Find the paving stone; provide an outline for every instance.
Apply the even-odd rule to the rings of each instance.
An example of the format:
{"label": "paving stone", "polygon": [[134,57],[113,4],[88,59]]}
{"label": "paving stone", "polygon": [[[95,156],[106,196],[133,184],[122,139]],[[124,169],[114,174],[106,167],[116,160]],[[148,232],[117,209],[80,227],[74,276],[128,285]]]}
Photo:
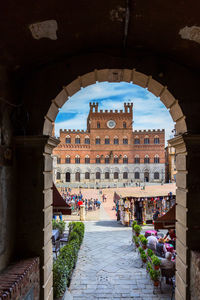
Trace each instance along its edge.
{"label": "paving stone", "polygon": [[[140,266],[142,266],[140,258],[137,252],[133,251],[133,246],[131,243],[131,228],[122,226],[115,221],[106,219],[107,220],[102,219],[96,222],[85,222],[86,231],[83,243],[79,252],[78,260],[73,275],[69,289],[73,297],[73,300],[115,300],[128,299],[147,300],[154,299],[161,300],[165,299],[167,300],[171,299],[171,290],[168,286],[166,290],[163,287],[164,294],[160,294],[158,290],[154,295],[153,292],[153,285],[147,274],[145,269]],[[103,213],[101,213],[101,218],[103,218]]]}

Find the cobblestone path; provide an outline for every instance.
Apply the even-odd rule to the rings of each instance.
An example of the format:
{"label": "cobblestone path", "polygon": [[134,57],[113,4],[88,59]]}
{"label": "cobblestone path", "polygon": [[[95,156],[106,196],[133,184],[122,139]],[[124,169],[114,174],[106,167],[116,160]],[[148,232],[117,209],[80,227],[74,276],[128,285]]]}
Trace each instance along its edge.
{"label": "cobblestone path", "polygon": [[96,222],[85,222],[86,230],[83,243],[79,252],[79,256],[76,267],[74,271],[69,291],[71,295],[70,299],[77,300],[91,300],[96,299],[103,300],[136,299],[142,299],[146,300],[157,299],[171,299],[171,287],[167,285],[164,289],[164,293],[162,295],[159,290],[153,295],[153,284],[149,278],[145,268],[143,268],[139,255],[135,251],[131,239],[131,229],[123,226],[112,220],[111,221],[103,209],[101,212],[101,220]]}

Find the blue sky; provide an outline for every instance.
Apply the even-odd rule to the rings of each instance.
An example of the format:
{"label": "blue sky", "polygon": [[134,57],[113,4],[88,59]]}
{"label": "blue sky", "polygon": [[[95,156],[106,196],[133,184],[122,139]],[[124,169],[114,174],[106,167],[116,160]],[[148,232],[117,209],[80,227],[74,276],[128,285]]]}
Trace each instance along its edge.
{"label": "blue sky", "polygon": [[174,127],[173,121],[166,107],[162,103],[158,97],[156,97],[147,90],[131,83],[122,82],[116,83],[103,82],[94,84],[82,89],[71,97],[69,99],[60,110],[55,122],[55,128],[56,136],[59,136],[59,129],[76,129],[85,130],[87,117],[89,110],[89,102],[99,102],[99,109],[107,110],[116,109],[123,109],[123,102],[133,102],[133,129],[137,130],[140,129],[165,129],[166,133],[166,140],[173,137],[172,131]]}

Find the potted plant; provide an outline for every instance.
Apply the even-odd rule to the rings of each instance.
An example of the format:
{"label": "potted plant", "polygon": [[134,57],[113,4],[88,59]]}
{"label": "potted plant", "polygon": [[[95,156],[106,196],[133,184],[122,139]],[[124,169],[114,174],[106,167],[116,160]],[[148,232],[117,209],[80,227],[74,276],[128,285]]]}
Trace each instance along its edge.
{"label": "potted plant", "polygon": [[154,253],[152,249],[148,249],[147,251],[147,255],[150,257],[151,257],[155,254]]}
{"label": "potted plant", "polygon": [[151,272],[150,271],[152,268],[152,266],[150,262],[148,260],[146,267],[147,272]]}
{"label": "potted plant", "polygon": [[157,270],[151,269],[149,273],[150,273],[150,276],[151,278],[154,282],[154,286],[158,286],[159,284],[160,270]]}
{"label": "potted plant", "polygon": [[141,252],[141,255],[140,255],[143,262],[146,263],[147,259],[147,254],[146,256],[145,252]]}
{"label": "potted plant", "polygon": [[132,225],[132,229],[133,235],[135,233],[134,228],[135,225],[137,225],[137,221],[135,220],[133,220]]}
{"label": "potted plant", "polygon": [[139,239],[141,242],[141,239],[145,236],[142,234],[139,235]]}
{"label": "potted plant", "polygon": [[136,234],[136,236],[139,236],[141,231],[141,226],[137,225],[135,225],[134,228],[134,230]]}
{"label": "potted plant", "polygon": [[154,264],[154,269],[157,270],[160,268],[160,264],[161,262],[159,258],[155,255],[154,254],[151,258],[153,266]]}
{"label": "potted plant", "polygon": [[138,249],[141,255],[141,253],[144,253],[144,249],[141,247],[138,248]]}
{"label": "potted plant", "polygon": [[147,240],[144,236],[143,238],[142,236],[141,241],[143,249],[146,249],[147,247]]}
{"label": "potted plant", "polygon": [[139,246],[139,240],[137,236],[135,236],[135,239],[134,239],[136,247],[138,248]]}

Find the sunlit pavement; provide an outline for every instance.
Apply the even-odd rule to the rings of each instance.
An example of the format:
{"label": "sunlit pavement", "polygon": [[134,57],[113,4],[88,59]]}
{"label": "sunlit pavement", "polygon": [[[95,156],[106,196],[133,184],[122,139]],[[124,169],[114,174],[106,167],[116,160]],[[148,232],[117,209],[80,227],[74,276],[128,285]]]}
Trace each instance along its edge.
{"label": "sunlit pavement", "polygon": [[158,289],[154,295],[153,292],[153,282],[150,280],[145,268],[142,265],[139,255],[135,250],[131,241],[132,235],[131,228],[123,226],[110,218],[106,211],[102,208],[100,212],[100,220],[95,222],[85,222],[86,227],[84,240],[80,250],[78,260],[72,278],[69,290],[71,295],[69,299],[77,300],[108,299],[118,300],[121,299],[143,299],[147,300],[154,299],[171,299],[171,286],[165,286],[162,295]]}

